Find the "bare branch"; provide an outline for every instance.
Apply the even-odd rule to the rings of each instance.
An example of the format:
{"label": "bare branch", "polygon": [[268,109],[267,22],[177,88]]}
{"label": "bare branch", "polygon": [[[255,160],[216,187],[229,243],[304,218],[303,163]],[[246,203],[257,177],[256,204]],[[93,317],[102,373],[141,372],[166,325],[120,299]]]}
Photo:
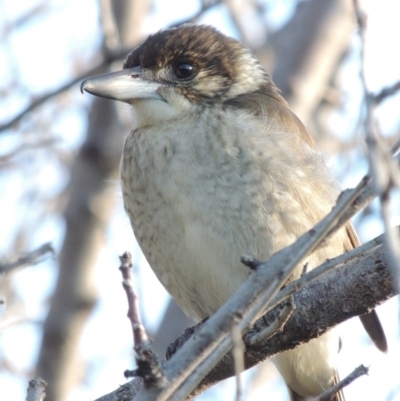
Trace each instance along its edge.
{"label": "bare branch", "polygon": [[123,278],[122,284],[127,296],[128,304],[128,312],[127,316],[131,322],[134,342],[135,347],[145,343],[149,342],[149,338],[142,324],[140,316],[139,307],[139,299],[134,289],[132,284],[133,280],[132,273],[132,258],[130,252],[125,252],[120,258],[121,266],[120,264],[119,270],[121,271]]}
{"label": "bare branch", "polygon": [[334,395],[350,384],[358,378],[364,375],[368,375],[369,368],[365,367],[364,365],[360,365],[350,374],[345,378],[319,396],[309,401],[330,401],[332,396]]}
{"label": "bare branch", "polygon": [[118,60],[122,60],[129,51],[126,49],[122,49],[114,53],[110,54],[108,58],[103,60],[95,66],[84,73],[72,79],[62,86],[54,90],[53,90],[31,102],[28,106],[15,116],[11,120],[4,124],[0,125],[0,132],[7,130],[11,128],[16,124],[27,114],[39,107],[46,102],[52,98],[62,93],[83,80],[89,76],[99,74],[111,63]]}
{"label": "bare branch", "polygon": [[122,284],[127,296],[128,304],[128,317],[131,323],[134,342],[134,349],[136,353],[136,360],[138,367],[135,371],[125,371],[125,377],[140,377],[146,386],[161,386],[165,381],[160,361],[151,346],[151,342],[141,321],[139,309],[139,299],[133,287],[132,266],[132,258],[130,252],[125,252],[120,258],[121,264],[119,268],[122,274],[123,278]]}
{"label": "bare branch", "polygon": [[376,105],[378,105],[389,97],[394,95],[398,92],[400,91],[400,80],[395,83],[385,88],[384,88],[379,92],[373,95],[371,95],[373,100]]}
{"label": "bare branch", "polygon": [[51,243],[46,243],[37,249],[26,254],[20,257],[14,262],[6,262],[0,264],[0,274],[4,273],[16,268],[24,267],[36,264],[42,261],[41,257],[48,253],[54,254],[55,253]]}

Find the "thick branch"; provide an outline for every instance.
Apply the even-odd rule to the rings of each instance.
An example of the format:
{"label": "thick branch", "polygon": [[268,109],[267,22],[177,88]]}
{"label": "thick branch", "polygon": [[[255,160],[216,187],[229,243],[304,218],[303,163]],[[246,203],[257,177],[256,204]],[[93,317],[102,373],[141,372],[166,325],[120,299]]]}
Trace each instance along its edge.
{"label": "thick branch", "polygon": [[[366,248],[356,249],[348,253],[349,261],[338,268],[334,268],[334,260],[326,262],[330,266],[330,270],[322,277],[307,284],[293,296],[296,307],[284,328],[279,334],[269,339],[258,348],[247,348],[245,358],[246,368],[250,368],[260,362],[273,356],[278,353],[295,347],[321,335],[338,324],[355,316],[367,313],[386,300],[396,295],[393,285],[386,252],[382,244],[384,236],[380,237],[370,242]],[[193,394],[199,394],[212,385],[233,375],[231,355],[227,355],[206,377]],[[267,314],[265,320],[272,322],[279,312],[280,308],[276,307]],[[325,269],[325,263],[311,273],[315,276]],[[263,329],[264,323],[261,318],[254,326],[259,330]],[[297,286],[294,282],[292,288]],[[341,256],[335,259],[340,260]],[[281,298],[278,293],[277,298]]]}
{"label": "thick branch", "polygon": [[[282,331],[265,342],[259,347],[247,348],[245,356],[246,369],[265,360],[282,351],[290,349],[321,335],[338,324],[350,318],[367,312],[396,294],[393,287],[386,253],[382,245],[383,235],[366,244],[333,260],[328,261],[279,293],[274,299],[273,304],[287,296],[292,293],[291,289],[298,289],[294,296],[295,309]],[[199,394],[218,382],[234,375],[232,356],[228,354],[214,368],[191,395],[190,399]],[[121,398],[122,389],[128,390],[132,401],[140,386],[133,380],[114,392],[96,401],[125,401],[130,398]],[[281,312],[279,305],[266,314],[266,320],[271,322]],[[262,330],[264,324],[261,318],[255,325],[255,330]],[[314,281],[307,282],[310,278]]]}

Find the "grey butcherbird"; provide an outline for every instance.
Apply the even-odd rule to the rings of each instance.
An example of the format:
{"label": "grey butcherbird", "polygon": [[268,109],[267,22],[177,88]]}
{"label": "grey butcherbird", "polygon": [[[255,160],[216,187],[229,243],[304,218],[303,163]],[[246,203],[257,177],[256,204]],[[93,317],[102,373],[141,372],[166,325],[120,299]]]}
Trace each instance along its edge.
{"label": "grey butcherbird", "polygon": [[[198,321],[210,316],[231,296],[249,275],[249,270],[240,263],[240,256],[244,254],[263,260],[292,243],[330,211],[340,192],[339,186],[327,168],[311,137],[301,122],[292,112],[267,73],[244,45],[208,26],[183,25],[151,36],[127,56],[122,71],[87,79],[82,84],[81,89],[98,96],[122,101],[131,105],[135,113],[135,126],[125,142],[121,166],[121,174],[124,205],[137,239],[149,263],[162,283],[186,313]],[[273,359],[285,380],[294,401],[318,395],[338,381],[335,362],[339,339],[335,332],[331,331],[295,349],[280,354]],[[305,259],[310,269],[326,261],[360,244],[351,223]],[[379,349],[387,351],[385,335],[374,311],[361,317],[364,326]],[[298,278],[302,270],[300,265],[294,272],[293,279]],[[343,401],[343,393],[337,393],[332,400]]]}

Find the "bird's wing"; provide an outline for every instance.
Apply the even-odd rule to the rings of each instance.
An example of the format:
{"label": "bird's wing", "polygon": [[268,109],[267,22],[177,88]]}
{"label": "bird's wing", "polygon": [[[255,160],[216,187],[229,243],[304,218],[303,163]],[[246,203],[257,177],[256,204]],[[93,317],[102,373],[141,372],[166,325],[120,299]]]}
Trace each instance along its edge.
{"label": "bird's wing", "polygon": [[[240,95],[235,98],[227,100],[224,104],[229,107],[236,107],[242,110],[245,110],[265,121],[274,121],[278,124],[293,132],[297,132],[299,142],[304,142],[312,148],[317,149],[316,143],[303,124],[289,108],[285,100],[279,94],[276,90],[269,90],[272,88],[266,87],[263,92],[257,92]],[[387,352],[387,340],[377,313],[374,310],[361,316],[360,319],[366,331],[378,349],[383,352]],[[351,222],[346,224],[347,238],[344,246],[346,252],[359,246],[360,242],[353,226]]]}
{"label": "bird's wing", "polygon": [[255,92],[254,93],[244,94],[228,100],[224,102],[225,106],[241,109],[260,118],[264,124],[269,122],[267,121],[274,121],[279,127],[279,125],[292,132],[297,132],[299,136],[298,139],[313,148],[316,148],[316,143],[303,124],[293,112],[289,108],[285,100],[281,97],[277,97],[274,92],[272,97],[263,93]]}

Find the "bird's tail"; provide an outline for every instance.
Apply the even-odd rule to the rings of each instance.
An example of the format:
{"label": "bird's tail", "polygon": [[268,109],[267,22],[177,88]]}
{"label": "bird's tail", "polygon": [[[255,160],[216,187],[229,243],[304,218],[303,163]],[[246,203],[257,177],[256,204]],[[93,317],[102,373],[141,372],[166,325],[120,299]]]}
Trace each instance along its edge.
{"label": "bird's tail", "polygon": [[[288,386],[291,401],[302,401],[309,400],[310,396],[305,398],[299,395],[295,392],[289,387]],[[330,398],[329,401],[345,401],[344,395],[342,391],[339,391]],[[337,370],[335,370],[334,375],[334,380],[333,385],[335,385],[340,381],[339,378]]]}

